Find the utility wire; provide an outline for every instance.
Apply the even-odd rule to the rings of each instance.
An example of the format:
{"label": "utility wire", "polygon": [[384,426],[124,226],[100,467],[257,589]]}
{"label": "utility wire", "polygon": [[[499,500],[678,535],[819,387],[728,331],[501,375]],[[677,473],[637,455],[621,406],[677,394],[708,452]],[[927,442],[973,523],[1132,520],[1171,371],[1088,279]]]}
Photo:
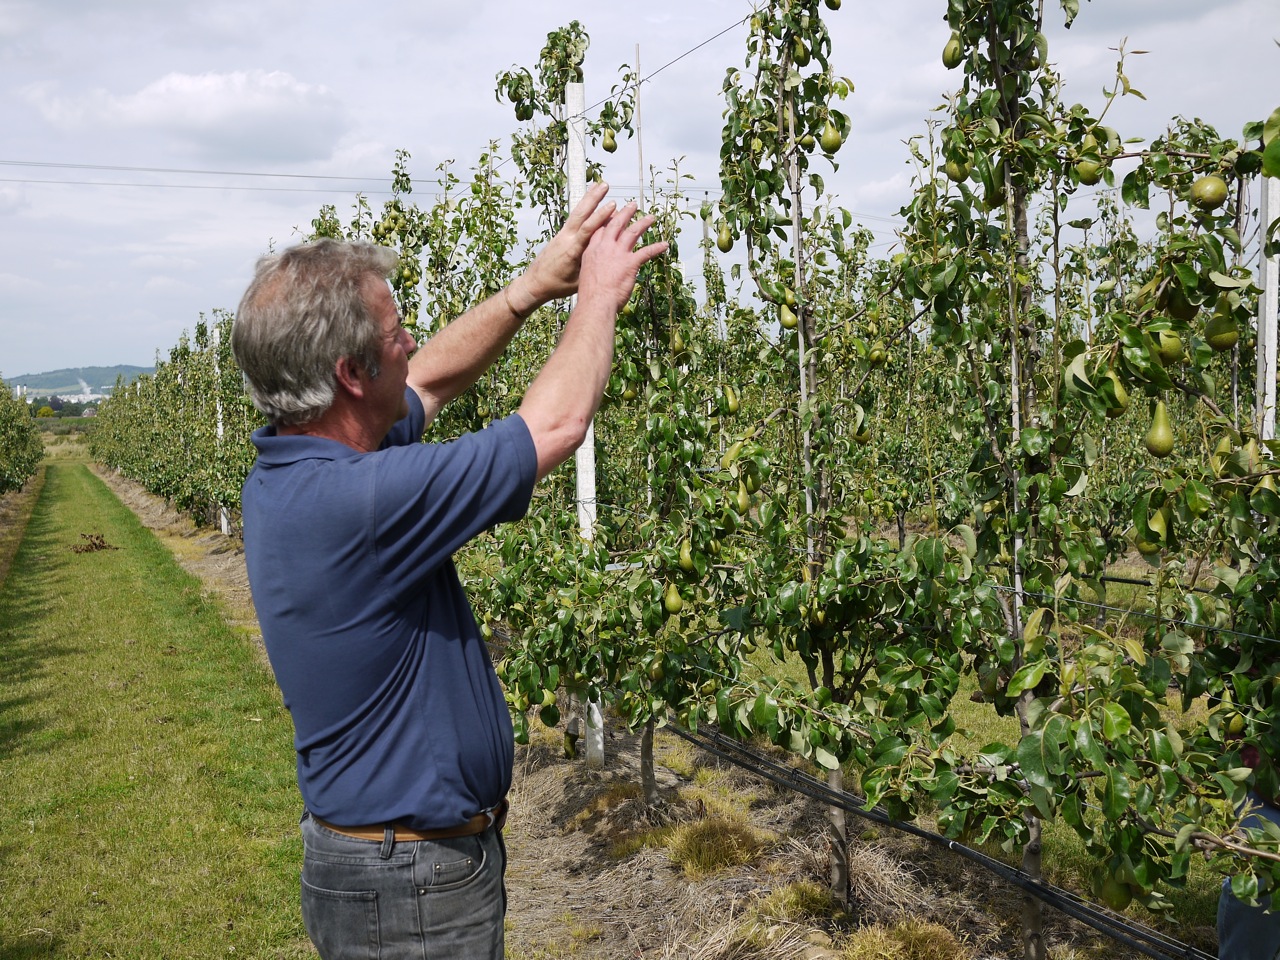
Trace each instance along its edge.
{"label": "utility wire", "polygon": [[[122,172],[156,173],[213,176],[271,178],[382,182],[389,182],[390,176],[373,177],[336,175],[237,171],[135,166],[37,161],[0,160],[0,166],[6,166]],[[425,183],[442,183],[439,179],[419,181]]]}
{"label": "utility wire", "polygon": [[[1053,603],[1063,603],[1094,608],[1166,623],[1179,626],[1185,626],[1212,633],[1271,643],[1280,643],[1280,638],[1263,636],[1235,630],[1166,616],[1148,611],[1126,608],[1074,598],[1058,598],[1050,595],[1023,590],[1021,595]],[[1005,585],[996,585],[995,589],[1002,592],[1014,592],[1016,588]]]}
{"label": "utility wire", "polygon": [[[175,174],[226,177],[250,177],[348,182],[362,181],[374,184],[387,184],[391,177],[261,172],[60,162],[44,161],[0,160],[0,166],[143,173]],[[193,184],[172,184],[0,178],[0,183],[83,186],[135,187],[200,190],[223,189],[257,192],[306,192],[327,193],[332,191],[319,189],[240,186],[217,186]],[[666,70],[744,24],[749,19],[747,15],[675,57],[636,82],[636,86],[649,82]],[[849,211],[861,220],[874,220],[889,224],[899,224],[901,219]],[[612,192],[642,189],[642,185],[612,184]],[[366,195],[384,196],[393,193],[389,188],[359,191]],[[443,181],[437,178],[414,180],[418,184],[443,185]],[[700,188],[694,183],[688,189],[721,192],[720,187]],[[592,110],[614,98],[606,97],[586,109]],[[505,165],[512,158],[505,158],[498,167]],[[459,182],[458,187],[467,187],[466,183]]]}
{"label": "utility wire", "polygon": [[[333,194],[333,188],[314,188],[240,185],[230,184],[188,184],[103,181],[53,180],[36,179],[0,178],[0,183],[33,184],[75,186],[123,187],[130,188],[236,191],[247,192],[274,192],[314,193]],[[391,189],[382,191],[360,191],[367,195],[391,195]],[[273,176],[271,173],[262,176]]]}

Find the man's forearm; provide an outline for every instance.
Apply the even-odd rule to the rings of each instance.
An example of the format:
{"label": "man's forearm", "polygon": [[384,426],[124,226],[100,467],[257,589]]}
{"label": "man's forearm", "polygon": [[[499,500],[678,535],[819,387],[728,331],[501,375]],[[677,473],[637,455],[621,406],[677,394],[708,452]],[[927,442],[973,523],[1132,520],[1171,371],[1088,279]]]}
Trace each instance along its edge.
{"label": "man's forearm", "polygon": [[526,270],[502,291],[462,315],[420,348],[410,362],[409,385],[421,395],[429,422],[442,406],[469,388],[498,357],[527,317],[545,303],[577,292],[582,255],[598,229],[612,217],[613,203],[602,203],[608,186],[594,183],[562,227]]}
{"label": "man's forearm", "polygon": [[604,299],[580,300],[564,329],[559,343],[529,388],[519,410],[533,437],[538,459],[538,480],[543,478],[573,453],[582,442],[588,426],[598,409],[612,367],[616,317],[616,309]]}
{"label": "man's forearm", "polygon": [[461,315],[421,346],[410,360],[408,383],[422,398],[429,423],[443,406],[470,388],[498,358],[527,318],[546,301],[526,289],[528,285],[519,277],[504,289]]}

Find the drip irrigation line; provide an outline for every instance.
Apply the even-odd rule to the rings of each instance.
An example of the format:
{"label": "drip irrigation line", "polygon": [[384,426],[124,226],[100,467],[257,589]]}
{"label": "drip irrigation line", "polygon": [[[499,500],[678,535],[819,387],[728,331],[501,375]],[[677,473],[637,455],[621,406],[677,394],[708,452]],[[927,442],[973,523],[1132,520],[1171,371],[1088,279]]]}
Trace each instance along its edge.
{"label": "drip irrigation line", "polygon": [[[1138,578],[1120,577],[1112,575],[1104,575],[1099,578],[1100,581],[1104,582],[1151,587],[1156,586],[1151,581]],[[1210,588],[1194,586],[1190,588],[1193,592],[1209,594],[1213,593]]]}
{"label": "drip irrigation line", "polygon": [[670,730],[694,745],[782,787],[889,828],[940,846],[981,866],[1050,906],[1125,945],[1158,960],[1215,960],[1211,955],[1157,931],[1105,912],[1072,892],[1034,878],[996,859],[941,835],[892,818],[881,808],[869,808],[860,799],[833,789],[810,775],[781,764],[716,731],[706,734],[684,730],[677,724],[667,724]]}

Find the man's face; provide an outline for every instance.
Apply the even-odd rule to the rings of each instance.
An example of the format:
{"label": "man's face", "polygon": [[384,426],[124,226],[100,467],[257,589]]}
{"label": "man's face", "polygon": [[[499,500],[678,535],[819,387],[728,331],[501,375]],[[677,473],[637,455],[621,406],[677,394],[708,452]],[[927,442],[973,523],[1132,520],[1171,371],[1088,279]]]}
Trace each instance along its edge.
{"label": "man's face", "polygon": [[369,275],[361,286],[371,313],[382,334],[378,376],[367,382],[366,389],[371,411],[382,412],[388,430],[398,420],[409,414],[405,395],[409,357],[417,348],[417,342],[403,326],[391,290],[384,280]]}

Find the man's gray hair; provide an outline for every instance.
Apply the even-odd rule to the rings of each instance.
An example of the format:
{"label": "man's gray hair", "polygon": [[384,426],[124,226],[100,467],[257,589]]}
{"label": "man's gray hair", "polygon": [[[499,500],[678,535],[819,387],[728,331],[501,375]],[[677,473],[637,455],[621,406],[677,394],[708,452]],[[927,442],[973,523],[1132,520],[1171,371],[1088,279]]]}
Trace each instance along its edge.
{"label": "man's gray hair", "polygon": [[335,367],[342,358],[354,359],[372,378],[378,375],[383,333],[370,312],[362,288],[366,278],[386,279],[398,261],[395,251],[372,243],[321,239],[260,258],[254,276],[239,305],[232,330],[232,349],[253,403],[276,426],[299,426],[321,417],[332,404],[336,390]]}

